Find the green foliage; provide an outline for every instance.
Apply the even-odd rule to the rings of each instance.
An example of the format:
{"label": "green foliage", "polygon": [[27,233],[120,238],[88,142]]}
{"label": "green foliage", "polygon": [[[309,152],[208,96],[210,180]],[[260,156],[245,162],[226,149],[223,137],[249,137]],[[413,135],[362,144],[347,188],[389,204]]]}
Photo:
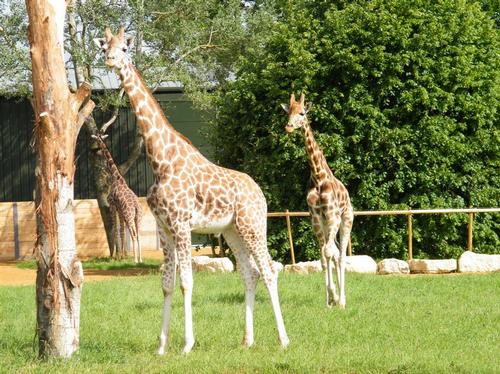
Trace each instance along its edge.
{"label": "green foliage", "polygon": [[[0,0],[0,95],[7,97],[26,97],[30,89],[31,76],[28,72],[31,68],[31,64],[27,39],[27,20],[24,1],[16,0],[7,1],[5,0]],[[23,40],[18,36],[23,35]]]}
{"label": "green foliage", "polygon": [[5,373],[162,373],[396,373],[490,373],[496,371],[500,350],[498,334],[500,274],[406,277],[347,274],[347,309],[343,311],[325,308],[323,274],[306,276],[283,274],[279,280],[281,304],[285,323],[291,342],[286,350],[280,349],[276,336],[276,328],[268,295],[262,284],[257,289],[255,313],[255,345],[248,350],[240,346],[244,323],[244,297],[240,274],[219,274],[195,273],[193,305],[196,346],[188,356],[180,354],[183,344],[183,312],[181,291],[177,287],[174,294],[169,351],[164,357],[156,355],[163,299],[158,275],[137,277],[118,277],[110,281],[85,283],[82,296],[79,351],[72,358],[41,360],[36,357],[33,322],[34,310],[34,286],[14,287],[0,286],[0,372]]}
{"label": "green foliage", "polygon": [[[216,157],[222,164],[249,172],[263,188],[271,211],[306,210],[305,194],[309,172],[301,133],[284,134],[286,117],[279,104],[287,101],[291,92],[305,92],[307,100],[313,103],[309,116],[318,141],[334,173],[349,189],[356,210],[459,207],[498,207],[500,202],[500,136],[498,116],[500,88],[499,32],[490,13],[482,11],[479,3],[462,1],[359,0],[347,2],[303,1],[282,3],[282,12],[262,45],[249,49],[239,62],[235,81],[220,95],[217,120],[214,124],[211,141],[216,148]],[[439,258],[459,255],[466,246],[466,215],[419,216],[415,221],[414,255]],[[368,253],[376,257],[395,256],[404,259],[406,251],[406,225],[403,217],[372,217],[354,220],[353,246],[355,253]],[[480,214],[475,219],[476,250],[487,253],[497,253],[500,246],[498,216]],[[304,259],[319,251],[310,231],[301,223],[293,229],[307,236],[298,238],[298,251]],[[288,250],[283,228],[271,225],[269,239],[279,258],[286,258]]]}
{"label": "green foliage", "polygon": [[[201,108],[211,108],[213,91],[230,79],[236,61],[249,47],[257,45],[271,23],[271,15],[266,6],[256,4],[247,7],[239,0],[224,1],[172,0],[147,1],[141,0],[121,1],[87,0],[70,2],[67,14],[65,49],[68,53],[68,74],[74,75],[76,65],[84,77],[78,78],[94,81],[104,75],[105,68],[102,59],[102,53],[93,42],[94,38],[103,37],[105,27],[110,27],[115,33],[122,24],[125,28],[127,35],[135,37],[135,47],[132,52],[132,59],[141,72],[148,86],[154,88],[164,82],[176,82],[182,85],[186,94]],[[0,95],[29,96],[31,77],[31,67],[26,29],[27,19],[24,0],[0,0]],[[114,91],[96,97],[97,105],[104,110],[125,104]],[[74,26],[72,35],[70,26],[71,22]]]}

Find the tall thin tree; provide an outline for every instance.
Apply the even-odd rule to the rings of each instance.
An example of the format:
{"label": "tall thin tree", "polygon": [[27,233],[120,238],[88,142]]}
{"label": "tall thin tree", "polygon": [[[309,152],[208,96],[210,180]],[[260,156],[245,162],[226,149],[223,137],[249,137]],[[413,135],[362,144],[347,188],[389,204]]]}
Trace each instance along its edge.
{"label": "tall thin tree", "polygon": [[77,350],[79,343],[80,298],[83,281],[82,266],[76,255],[75,232],[73,209],[73,200],[75,165],[74,156],[77,136],[85,119],[93,110],[94,104],[90,99],[90,84],[82,84],[76,93],[69,92],[63,54],[64,23],[66,10],[65,0],[25,0],[29,20],[28,33],[32,66],[33,99],[35,114],[36,186],[37,239],[35,247],[37,262],[36,297],[37,313],[37,330],[40,356],[51,356],[69,357]]}

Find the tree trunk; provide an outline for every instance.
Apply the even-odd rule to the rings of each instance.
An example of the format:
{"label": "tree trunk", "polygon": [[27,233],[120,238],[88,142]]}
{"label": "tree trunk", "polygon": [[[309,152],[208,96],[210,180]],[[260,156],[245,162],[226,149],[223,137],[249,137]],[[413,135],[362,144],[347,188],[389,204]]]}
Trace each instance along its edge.
{"label": "tree trunk", "polygon": [[80,298],[83,281],[82,266],[76,255],[75,233],[73,209],[73,183],[75,168],[74,156],[77,136],[85,119],[93,110],[94,104],[90,99],[90,85],[82,84],[76,93],[72,94],[68,87],[63,55],[64,24],[66,5],[64,0],[26,0],[29,21],[28,34],[32,64],[32,75],[35,116],[36,182],[36,191],[37,239],[35,247],[37,263],[36,295],[39,354],[45,356],[70,357],[79,347]]}

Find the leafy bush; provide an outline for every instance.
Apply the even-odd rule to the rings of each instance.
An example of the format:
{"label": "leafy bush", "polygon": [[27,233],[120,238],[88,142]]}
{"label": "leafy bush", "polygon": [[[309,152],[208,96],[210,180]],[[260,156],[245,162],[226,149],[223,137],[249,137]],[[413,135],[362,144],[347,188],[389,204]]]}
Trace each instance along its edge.
{"label": "leafy bush", "polygon": [[[284,132],[286,117],[279,104],[287,101],[291,92],[305,92],[307,100],[313,103],[309,116],[317,139],[334,173],[348,187],[355,210],[499,206],[500,194],[499,129],[498,115],[500,87],[499,64],[499,34],[494,22],[478,3],[462,1],[358,0],[354,1],[309,1],[283,2],[276,24],[261,46],[253,48],[239,61],[236,79],[220,96],[216,122],[213,126],[211,140],[216,150],[215,158],[222,164],[245,171],[254,177],[264,190],[271,211],[306,210],[305,194],[309,172],[302,135],[297,132],[290,136]],[[414,255],[439,258],[459,255],[466,246],[467,215],[434,215],[415,218]],[[406,252],[406,219],[402,217],[366,217],[356,219],[353,231],[353,248],[356,253],[367,253],[376,257],[396,256],[404,259]],[[498,216],[480,214],[475,221],[476,250],[485,253],[497,252],[500,247]],[[317,246],[308,222],[293,219],[297,251],[303,260],[318,256]],[[276,221],[270,224],[269,240],[277,258],[287,260],[289,251],[284,225]]]}

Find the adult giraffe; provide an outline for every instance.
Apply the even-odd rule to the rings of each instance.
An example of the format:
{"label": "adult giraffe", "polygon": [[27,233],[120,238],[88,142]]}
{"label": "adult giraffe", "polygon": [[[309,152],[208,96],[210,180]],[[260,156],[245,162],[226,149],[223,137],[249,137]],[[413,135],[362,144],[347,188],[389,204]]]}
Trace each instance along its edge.
{"label": "adult giraffe", "polygon": [[[282,104],[283,109],[288,113],[288,122],[285,128],[288,133],[292,133],[295,129],[302,128],[305,140],[306,151],[311,171],[308,189],[307,200],[312,221],[312,225],[321,249],[322,266],[325,272],[326,296],[326,303],[329,308],[337,303],[340,308],[344,309],[346,304],[345,297],[345,263],[346,251],[353,222],[353,210],[347,189],[332,173],[320,148],[315,139],[307,117],[308,108],[305,104],[305,95],[301,94],[300,100],[296,101],[292,92],[289,105]],[[332,258],[335,265],[335,269],[340,296],[337,293],[332,273]],[[340,251],[336,243],[337,232],[340,236]]]}
{"label": "adult giraffe", "polygon": [[269,293],[276,321],[280,343],[285,348],[289,342],[282,317],[277,288],[277,272],[267,249],[266,233],[267,219],[267,207],[264,195],[259,187],[248,175],[212,164],[183,136],[172,127],[126,53],[132,43],[132,38],[125,39],[123,26],[116,36],[107,27],[105,31],[105,38],[95,40],[96,44],[104,51],[107,66],[117,71],[137,118],[137,122],[144,141],[147,156],[156,180],[149,190],[147,202],[157,221],[164,258],[162,285],[164,296],[163,319],[158,354],[164,354],[168,339],[172,301],[176,272],[176,261],[178,261],[180,274],[180,286],[184,297],[185,339],[184,353],[190,352],[194,344],[192,321],[192,296],[193,282],[191,262],[191,232],[202,233],[222,233],[238,261],[245,286],[245,327],[243,344],[250,347],[253,343],[253,314],[256,283],[261,275]]}

